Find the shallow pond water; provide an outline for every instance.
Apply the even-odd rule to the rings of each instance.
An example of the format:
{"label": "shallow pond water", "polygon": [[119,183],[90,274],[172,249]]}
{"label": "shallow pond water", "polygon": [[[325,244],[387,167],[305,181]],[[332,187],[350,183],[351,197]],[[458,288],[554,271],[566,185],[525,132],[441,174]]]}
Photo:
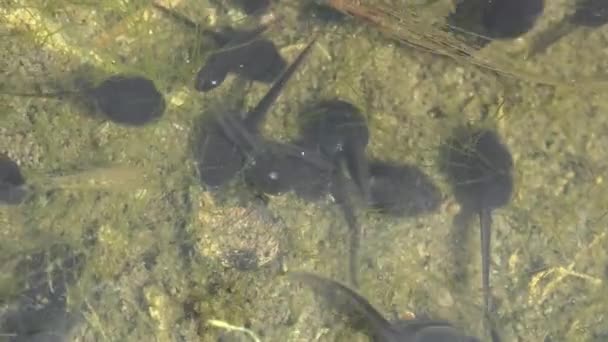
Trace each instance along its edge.
{"label": "shallow pond water", "polygon": [[[358,291],[388,318],[424,316],[447,320],[471,335],[490,341],[484,325],[479,228],[476,219],[462,229],[453,228],[460,209],[449,181],[441,171],[441,148],[461,126],[495,131],[512,155],[514,187],[510,203],[493,211],[490,276],[493,310],[489,316],[502,341],[604,341],[608,336],[608,238],[606,234],[608,145],[608,57],[608,25],[576,25],[576,7],[568,0],[547,1],[529,31],[514,39],[486,40],[474,15],[447,20],[463,1],[441,0],[416,1],[407,6],[396,0],[327,0],[333,11],[308,1],[280,0],[247,14],[238,0],[155,1],[187,19],[169,16],[147,1],[56,1],[0,0],[0,154],[18,163],[25,182],[25,199],[14,205],[0,205],[0,340],[15,340],[20,333],[44,339],[31,330],[54,331],[61,341],[246,341],[252,338],[227,326],[248,328],[263,341],[347,341],[368,339],[286,275],[292,271],[306,271],[346,283],[349,278],[349,229],[335,197],[327,194],[313,200],[290,192],[269,196],[248,189],[242,172],[219,190],[202,186],[194,157],[197,129],[208,117],[252,109],[270,88],[267,82],[248,81],[231,72],[218,87],[203,93],[195,89],[195,76],[212,53],[241,44],[222,46],[208,30],[230,27],[248,31],[267,24],[260,36],[273,42],[288,64],[316,36],[314,46],[269,111],[261,129],[264,138],[284,143],[298,140],[301,125],[315,104],[336,98],[354,105],[365,117],[370,139],[364,151],[369,160],[417,168],[411,173],[437,186],[441,203],[427,211],[395,216],[368,207],[353,184],[342,190],[350,197],[361,232],[358,254]],[[152,80],[165,100],[164,115],[142,127],[118,125],[95,114],[96,108],[60,98],[9,95],[76,90],[118,73],[137,75]],[[40,312],[24,297],[45,297]],[[40,319],[50,314],[57,319],[40,328]],[[412,196],[420,195],[415,181],[398,183],[413,184]],[[335,8],[350,13],[341,17]]]}

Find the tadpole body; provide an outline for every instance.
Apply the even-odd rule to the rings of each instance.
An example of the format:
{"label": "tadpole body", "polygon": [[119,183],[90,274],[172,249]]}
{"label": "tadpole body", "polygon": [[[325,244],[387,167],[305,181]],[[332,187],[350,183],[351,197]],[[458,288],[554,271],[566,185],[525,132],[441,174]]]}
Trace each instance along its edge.
{"label": "tadpole body", "polygon": [[154,83],[150,80],[146,78],[138,76],[132,76],[116,75],[106,79],[97,86],[92,89],[91,94],[101,112],[110,120],[116,123],[132,126],[140,126],[154,121],[160,118],[164,113],[166,106],[163,95],[158,91]]}
{"label": "tadpole body", "polygon": [[[195,157],[201,181],[211,188],[216,188],[228,182],[243,168],[248,158],[255,155],[265,148],[263,140],[259,135],[259,127],[270,107],[278,97],[282,89],[309,52],[314,42],[314,38],[299,55],[279,77],[258,104],[243,117],[233,113],[226,113],[214,116],[211,120],[207,120],[203,123],[195,143]],[[254,162],[254,166],[261,165]],[[264,161],[260,157],[260,162]]]}
{"label": "tadpole body", "polygon": [[22,174],[18,165],[6,155],[0,153],[0,205],[17,205],[23,202],[27,194],[25,187],[25,179]]}
{"label": "tadpole body", "polygon": [[311,274],[298,272],[291,274],[292,279],[299,281],[311,288],[316,294],[320,296],[325,304],[346,318],[351,326],[355,329],[363,331],[375,342],[480,342],[477,338],[468,336],[447,321],[426,319],[400,320],[396,322],[390,322],[362,296],[351,289],[335,281]]}
{"label": "tadpole body", "polygon": [[457,201],[462,208],[454,223],[465,224],[469,217],[476,214],[479,216],[480,226],[482,267],[482,281],[484,297],[484,310],[491,311],[490,294],[490,248],[491,238],[492,210],[504,206],[510,201],[513,190],[513,162],[511,154],[495,132],[488,130],[479,130],[461,129],[443,147],[444,159],[444,170],[447,174]]}

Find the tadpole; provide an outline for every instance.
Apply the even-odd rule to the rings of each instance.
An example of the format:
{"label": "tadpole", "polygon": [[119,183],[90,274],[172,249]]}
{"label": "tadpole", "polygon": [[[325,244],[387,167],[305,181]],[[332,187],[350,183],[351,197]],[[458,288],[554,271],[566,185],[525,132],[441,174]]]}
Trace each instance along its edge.
{"label": "tadpole", "polygon": [[465,225],[471,216],[477,214],[480,220],[483,294],[484,300],[484,311],[491,312],[492,308],[490,300],[490,248],[491,238],[492,210],[504,206],[510,201],[513,190],[513,161],[509,150],[500,140],[499,136],[494,131],[463,128],[457,131],[453,138],[448,140],[442,148],[444,171],[447,175],[451,184],[456,199],[461,207],[461,211],[454,220],[455,228],[462,230],[461,224]]}
{"label": "tadpole", "polygon": [[163,95],[157,89],[153,81],[141,76],[133,76],[118,74],[107,78],[97,85],[93,87],[87,85],[81,90],[64,90],[52,93],[36,93],[2,92],[2,94],[17,96],[52,98],[61,99],[65,97],[70,98],[76,101],[81,100],[96,107],[101,114],[110,121],[127,126],[141,126],[152,122],[160,118],[164,113],[166,105]]}
{"label": "tadpole", "polygon": [[203,123],[195,143],[195,156],[201,181],[208,186],[214,188],[221,186],[233,178],[244,166],[247,159],[265,148],[263,141],[259,136],[259,127],[270,107],[278,97],[282,89],[309,52],[315,40],[314,38],[302,51],[298,56],[279,77],[258,104],[243,117],[233,113],[226,113],[217,115]]}
{"label": "tadpole", "polygon": [[365,332],[373,341],[381,342],[480,342],[476,337],[468,336],[448,322],[443,320],[424,319],[402,320],[390,322],[362,296],[344,285],[332,280],[308,273],[290,273],[291,278],[311,287],[314,292],[321,297],[324,303],[344,317],[348,319],[349,324],[355,329]]}

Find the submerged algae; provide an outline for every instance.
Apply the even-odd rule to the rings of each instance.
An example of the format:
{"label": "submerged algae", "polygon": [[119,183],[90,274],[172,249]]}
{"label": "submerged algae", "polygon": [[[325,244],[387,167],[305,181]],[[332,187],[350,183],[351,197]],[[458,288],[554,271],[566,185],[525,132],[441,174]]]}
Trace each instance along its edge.
{"label": "submerged algae", "polygon": [[[83,63],[98,63],[99,68],[136,70],[158,81],[161,89],[167,93],[168,112],[158,124],[136,131],[75,119],[71,109],[51,101],[27,101],[1,96],[0,150],[19,160],[26,174],[31,171],[54,173],[116,163],[143,167],[146,183],[131,191],[95,190],[46,193],[22,209],[23,215],[9,215],[0,228],[4,244],[45,243],[36,233],[57,232],[80,244],[96,241],[83,275],[81,295],[89,300],[87,322],[96,337],[145,340],[160,336],[212,339],[220,334],[203,324],[204,317],[223,318],[263,333],[267,341],[298,337],[312,340],[323,328],[319,318],[297,314],[311,308],[305,301],[292,308],[280,269],[264,268],[254,273],[229,270],[197,250],[197,232],[219,228],[198,226],[194,204],[201,196],[188,155],[187,138],[191,122],[215,99],[230,100],[229,90],[201,97],[189,88],[197,68],[179,48],[188,34],[145,8],[107,0],[108,10],[91,13],[87,7],[53,1],[53,8],[31,6],[43,21],[58,21],[64,28],[42,40],[31,21],[16,20],[16,33],[3,42],[9,79],[26,84],[35,77],[61,78],[62,71]],[[339,96],[370,113],[370,156],[419,165],[450,194],[433,163],[440,136],[464,121],[484,121],[480,115],[505,98],[504,114],[498,120],[498,129],[512,148],[516,166],[516,192],[513,205],[497,212],[493,278],[498,302],[498,317],[505,339],[539,340],[563,336],[572,341],[600,341],[606,333],[601,317],[608,305],[601,291],[608,258],[604,250],[603,205],[608,199],[603,172],[607,168],[604,136],[608,123],[602,114],[608,110],[608,102],[599,94],[580,95],[572,91],[509,80],[463,64],[402,48],[350,23],[341,27],[330,23],[319,43],[328,54],[316,56],[283,95],[265,126],[266,135],[286,140],[306,99]],[[474,328],[479,316],[479,288],[460,293],[448,283],[448,226],[453,207],[449,202],[436,214],[414,219],[386,219],[374,213],[361,213],[361,223],[365,230],[360,283],[381,306],[430,311]],[[285,221],[285,268],[301,267],[341,278],[346,244],[336,239],[343,228],[334,210],[323,204],[304,204],[288,195],[270,199],[269,208]],[[545,67],[558,64],[564,74],[589,74],[602,65],[600,47],[608,32],[603,28],[590,32],[576,32],[544,58]],[[283,30],[268,32],[285,55],[296,52],[289,44],[307,35],[289,6],[295,2],[285,0]],[[149,306],[162,307],[164,303],[179,303],[164,322],[176,322],[172,332],[162,331]],[[212,3],[199,11],[185,11],[208,23],[226,20]],[[337,325],[324,337],[349,338],[354,335]],[[266,88],[260,84],[252,88],[246,102],[254,102]],[[477,262],[473,262],[470,284],[476,284]],[[144,284],[150,285],[146,302],[141,302]],[[463,242],[463,248],[477,249],[476,241]],[[196,7],[193,1],[183,1],[184,10]],[[442,108],[444,116],[431,115],[433,108]],[[576,49],[567,44],[576,40]]]}

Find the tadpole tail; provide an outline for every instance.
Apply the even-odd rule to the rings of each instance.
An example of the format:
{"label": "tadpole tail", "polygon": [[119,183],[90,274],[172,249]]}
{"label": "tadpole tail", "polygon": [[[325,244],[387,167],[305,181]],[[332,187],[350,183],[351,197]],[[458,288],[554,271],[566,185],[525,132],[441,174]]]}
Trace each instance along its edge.
{"label": "tadpole tail", "polygon": [[282,90],[300,64],[309,53],[316,40],[315,36],[300,53],[296,59],[284,70],[265,95],[253,109],[249,113],[245,119],[246,127],[255,131],[263,119],[266,113],[279,96]]}
{"label": "tadpole tail", "polygon": [[350,148],[350,151],[348,151],[346,161],[349,167],[347,168],[355,174],[350,175],[354,180],[365,202],[365,203],[369,203],[371,199],[369,181],[370,177],[369,172],[369,164],[368,160],[365,155],[365,151],[364,147],[358,145]]}
{"label": "tadpole tail", "polygon": [[18,92],[4,91],[0,90],[0,95],[12,96],[21,97],[27,97],[48,98],[55,99],[60,98],[63,96],[68,96],[73,95],[79,93],[76,91],[61,91],[50,93],[38,93]]}
{"label": "tadpole tail", "polygon": [[482,285],[483,289],[484,311],[489,314],[492,310],[490,287],[490,257],[491,235],[491,229],[492,221],[490,209],[483,208],[479,213],[480,223],[481,248],[482,268]]}
{"label": "tadpole tail", "polygon": [[553,44],[573,31],[574,27],[568,18],[564,21],[559,23],[555,26],[542,33],[536,38],[534,39],[528,52],[526,55],[526,58],[531,58],[539,54],[543,53]]}
{"label": "tadpole tail", "polygon": [[360,227],[357,221],[353,205],[350,201],[346,192],[346,181],[338,162],[337,164],[334,170],[334,180],[335,184],[332,192],[342,211],[349,230],[349,279],[352,285],[356,288],[358,287],[358,272],[359,268],[358,257],[360,246]]}
{"label": "tadpole tail", "polygon": [[311,287],[314,292],[323,297],[324,301],[341,314],[347,317],[352,325],[365,328],[372,336],[388,337],[392,330],[391,324],[364,298],[356,292],[341,283],[312,274],[301,272],[297,272],[288,274],[292,279],[297,280]]}

